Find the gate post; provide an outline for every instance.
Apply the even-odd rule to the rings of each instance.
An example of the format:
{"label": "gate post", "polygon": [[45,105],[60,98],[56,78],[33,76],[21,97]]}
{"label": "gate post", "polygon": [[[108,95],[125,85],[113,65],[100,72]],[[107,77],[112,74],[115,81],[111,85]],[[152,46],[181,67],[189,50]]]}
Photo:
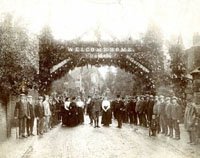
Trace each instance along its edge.
{"label": "gate post", "polygon": [[192,78],[193,76],[193,88],[194,96],[194,100],[197,106],[196,109],[197,107],[198,117],[198,127],[197,125],[198,138],[200,138],[200,67],[191,72]]}
{"label": "gate post", "polygon": [[191,71],[191,74],[193,78],[193,86],[194,98],[195,102],[198,106],[199,108],[200,106],[200,68],[195,69],[192,73]]}

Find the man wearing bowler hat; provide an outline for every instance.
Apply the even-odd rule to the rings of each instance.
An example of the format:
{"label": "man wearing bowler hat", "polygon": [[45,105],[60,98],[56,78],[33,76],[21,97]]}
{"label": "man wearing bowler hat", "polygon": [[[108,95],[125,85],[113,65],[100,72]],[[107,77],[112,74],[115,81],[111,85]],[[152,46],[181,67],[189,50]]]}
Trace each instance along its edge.
{"label": "man wearing bowler hat", "polygon": [[39,99],[38,103],[35,108],[35,113],[37,120],[37,134],[43,135],[44,125],[44,121],[45,115],[44,111],[43,98],[42,96],[39,96],[38,100]]}
{"label": "man wearing bowler hat", "polygon": [[29,107],[30,111],[30,119],[27,120],[27,130],[28,136],[34,136],[33,131],[35,116],[35,108],[33,102],[32,97],[33,96],[29,95],[27,97],[27,103]]}
{"label": "man wearing bowler hat", "polygon": [[116,111],[116,116],[118,124],[118,126],[116,127],[121,128],[122,128],[122,120],[123,112],[125,108],[123,101],[121,100],[120,95],[117,95],[117,99],[114,101],[115,111],[116,109],[115,113]]}
{"label": "man wearing bowler hat", "polygon": [[16,103],[14,114],[14,118],[17,119],[19,119],[19,138],[26,138],[27,136],[25,134],[26,125],[27,123],[27,119],[30,119],[30,110],[28,105],[27,104],[26,96],[25,94],[21,94],[20,97],[20,101]]}

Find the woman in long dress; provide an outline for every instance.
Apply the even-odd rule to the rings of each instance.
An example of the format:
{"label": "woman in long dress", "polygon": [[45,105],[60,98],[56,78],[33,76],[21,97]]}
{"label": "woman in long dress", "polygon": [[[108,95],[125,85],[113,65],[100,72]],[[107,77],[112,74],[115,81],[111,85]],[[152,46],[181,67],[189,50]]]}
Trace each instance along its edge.
{"label": "woman in long dress", "polygon": [[62,121],[63,125],[69,126],[69,109],[70,103],[70,99],[68,97],[65,99],[64,105],[64,109],[63,118],[62,120],[63,122]]}
{"label": "woman in long dress", "polygon": [[78,113],[78,120],[79,124],[83,124],[84,122],[84,103],[81,99],[80,96],[78,96],[76,104],[77,105]]}
{"label": "woman in long dress", "polygon": [[69,122],[69,126],[72,127],[78,125],[79,121],[78,123],[78,111],[76,103],[76,99],[75,101],[76,98],[74,97],[73,96],[72,101],[69,106],[69,116],[68,120]]}
{"label": "woman in long dress", "polygon": [[106,96],[102,102],[102,111],[103,109],[102,116],[102,122],[101,123],[105,126],[110,126],[108,125],[112,123],[111,120],[112,117],[111,108],[110,102],[107,98]]}

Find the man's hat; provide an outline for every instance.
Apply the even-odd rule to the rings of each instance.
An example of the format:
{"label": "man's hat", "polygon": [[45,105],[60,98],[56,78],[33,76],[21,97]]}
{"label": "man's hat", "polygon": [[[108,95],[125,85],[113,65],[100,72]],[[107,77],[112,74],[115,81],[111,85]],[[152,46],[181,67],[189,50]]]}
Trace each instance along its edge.
{"label": "man's hat", "polygon": [[154,98],[154,96],[152,95],[148,96],[151,98]]}
{"label": "man's hat", "polygon": [[178,99],[175,95],[174,97],[173,95],[172,100],[177,100]]}
{"label": "man's hat", "polygon": [[118,93],[117,98],[120,98],[120,95]]}
{"label": "man's hat", "polygon": [[72,96],[72,100],[75,100],[76,99],[75,95],[73,98]]}
{"label": "man's hat", "polygon": [[38,97],[39,99],[40,100],[44,98],[41,96]]}
{"label": "man's hat", "polygon": [[163,100],[164,96],[162,95],[160,95],[159,98],[161,99],[162,98]]}
{"label": "man's hat", "polygon": [[186,100],[189,101],[193,101],[193,95],[189,94],[188,96],[187,94]]}
{"label": "man's hat", "polygon": [[26,96],[23,92],[22,94],[21,92],[20,97],[25,96]]}
{"label": "man's hat", "polygon": [[187,98],[187,100],[186,98],[187,102],[192,102],[193,100],[193,98]]}
{"label": "man's hat", "polygon": [[166,101],[171,99],[169,98],[171,97],[166,97],[165,101],[166,99]]}

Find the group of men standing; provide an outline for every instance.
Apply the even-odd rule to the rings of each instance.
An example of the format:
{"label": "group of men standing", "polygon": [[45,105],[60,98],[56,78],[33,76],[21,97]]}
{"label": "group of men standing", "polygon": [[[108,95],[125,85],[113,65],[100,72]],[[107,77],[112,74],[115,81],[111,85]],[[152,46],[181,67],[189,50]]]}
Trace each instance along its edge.
{"label": "group of men standing", "polygon": [[[20,138],[24,137],[24,138],[31,135],[35,135],[33,134],[33,130],[35,114],[32,102],[32,96],[26,96],[25,94],[21,94],[20,97],[20,101],[16,103],[14,114],[14,118],[17,119],[19,119],[19,136]],[[27,134],[26,136],[25,134],[25,129]]]}
{"label": "group of men standing", "polygon": [[[180,134],[179,123],[181,119],[182,114],[182,110],[180,105],[178,104],[177,99],[179,99],[174,96],[172,97],[157,96],[149,95],[140,95],[142,96],[137,96],[126,99],[123,103],[124,104],[124,108],[121,117],[122,116],[127,117],[127,121],[125,121],[125,122],[129,121],[134,124],[150,128],[152,120],[152,115],[155,120],[157,125],[156,128],[156,132],[159,133],[165,134],[167,136],[173,137],[173,129],[175,132],[175,139],[180,139]],[[116,101],[114,101],[114,113],[118,111],[115,107]],[[126,120],[125,118],[122,118],[122,120]],[[118,116],[116,118],[120,119],[118,117]]]}
{"label": "group of men standing", "polygon": [[[149,95],[142,96],[144,95],[125,98],[119,96],[121,95],[117,95],[115,100],[109,101],[110,116],[109,119],[111,119],[113,114],[118,123],[117,127],[122,129],[122,124],[124,123],[128,123],[142,126],[147,127],[149,127],[151,123],[153,114],[156,120],[157,124],[157,133],[161,133],[166,135],[167,136],[173,137],[173,128],[175,131],[175,139],[180,139],[180,136],[179,123],[181,119],[182,114],[182,110],[180,105],[178,104],[177,99],[179,99],[174,96],[172,97],[157,96]],[[101,98],[95,97],[93,99],[89,97],[87,104],[88,113],[90,118],[91,123],[91,125],[94,119],[94,127],[99,127],[99,115],[101,110],[103,110],[103,114],[104,114],[104,110],[103,103],[104,99],[99,99]],[[101,119],[104,120],[104,118]]]}
{"label": "group of men standing", "polygon": [[[136,96],[132,97],[124,98],[117,95],[115,100],[110,101],[109,106],[110,111],[109,124],[111,123],[112,114],[118,123],[117,127],[122,128],[122,123],[128,123],[146,127],[151,129],[153,125],[153,127],[155,132],[153,133],[154,137],[156,133],[160,133],[165,135],[176,140],[180,140],[180,129],[179,125],[184,116],[186,129],[188,130],[190,138],[190,144],[194,143],[195,138],[195,125],[197,125],[196,118],[196,112],[192,102],[188,102],[188,106],[186,108],[185,113],[185,117],[182,108],[183,107],[179,102],[178,98],[175,96],[170,97],[166,96],[166,97],[162,95],[158,96],[146,95]],[[92,125],[92,120],[94,120],[95,127],[98,127],[98,120],[100,110],[103,110],[102,117],[103,122],[104,120],[104,113],[103,106],[103,100],[99,100],[94,97],[94,99],[89,98],[87,104],[88,112]]]}
{"label": "group of men standing", "polygon": [[46,97],[40,96],[38,97],[38,101],[33,101],[33,99],[31,95],[20,94],[20,101],[17,102],[15,107],[14,114],[14,118],[18,121],[19,127],[19,138],[25,138],[29,136],[34,136],[33,127],[34,129],[35,118],[37,121],[37,134],[40,135],[44,135],[42,134],[55,126],[55,125],[59,123],[59,118],[60,108],[56,108],[59,106],[59,101],[47,95],[44,96]]}
{"label": "group of men standing", "polygon": [[180,122],[184,120],[185,127],[188,132],[189,136],[189,141],[188,143],[192,144],[196,144],[197,137],[199,132],[197,131],[200,121],[195,104],[191,98],[187,98],[187,104],[184,113],[183,107],[176,96],[168,97],[167,95],[166,97],[162,95],[158,96],[148,95],[149,94],[145,95],[137,96],[126,98],[122,98],[118,95],[116,100],[112,101],[112,109],[114,116],[118,122],[118,127],[121,128],[123,122],[137,125],[142,126],[150,128],[148,129],[155,128],[152,130],[156,131],[152,134],[155,136],[157,132],[165,135],[176,140],[180,140],[180,128],[179,126]]}

